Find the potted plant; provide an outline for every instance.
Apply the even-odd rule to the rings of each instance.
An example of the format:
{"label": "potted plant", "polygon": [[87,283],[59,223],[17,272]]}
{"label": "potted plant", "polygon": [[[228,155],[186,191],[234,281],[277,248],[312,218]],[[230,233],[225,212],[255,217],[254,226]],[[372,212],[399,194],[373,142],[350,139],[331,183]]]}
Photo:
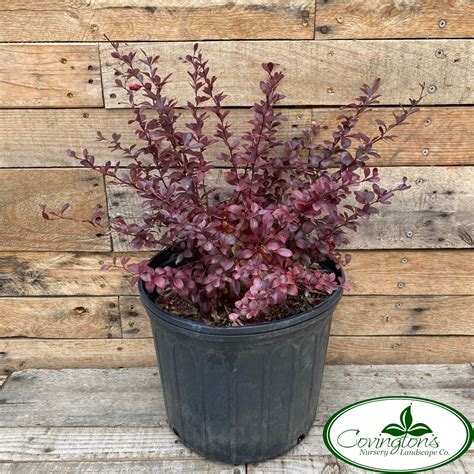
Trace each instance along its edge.
{"label": "potted plant", "polygon": [[[110,220],[112,230],[130,238],[133,249],[162,249],[153,259],[133,263],[126,257],[119,262],[130,272],[151,321],[170,426],[186,446],[213,459],[234,464],[264,460],[288,451],[306,436],[315,417],[331,323],[331,316],[347,284],[342,267],[351,259],[336,249],[348,243],[346,230],[356,231],[360,223],[376,214],[378,205],[387,205],[396,192],[408,189],[405,178],[393,189],[380,188],[378,170],[367,165],[368,159],[380,157],[374,147],[380,141],[393,139],[392,131],[416,111],[424,91],[388,123],[378,120],[378,133],[371,137],[355,129],[359,119],[378,103],[379,80],[362,87],[362,95],[343,109],[331,140],[318,141],[320,126],[313,126],[299,137],[284,141],[277,137],[278,126],[285,118],[276,106],[284,98],[276,91],[284,76],[272,63],[262,64],[265,77],[259,85],[264,98],[253,106],[248,132],[236,141],[223,102],[226,96],[216,89],[216,77],[212,75],[197,44],[186,58],[194,100],[185,106],[189,119],[180,130],[177,102],[162,95],[170,76],[162,77],[158,72],[158,56],[122,52],[114,42],[112,55],[121,67],[116,72],[116,85],[125,91],[132,109],[137,143],[124,145],[119,134],[112,134],[109,148],[121,154],[121,162],[98,164],[86,148],[80,156],[70,150],[67,155],[79,160],[84,167],[96,170],[119,185],[132,188],[142,200],[144,211],[139,222],[129,222],[121,217]],[[67,218],[67,203],[59,213],[42,206],[45,219]],[[226,166],[225,183],[214,183],[219,166]],[[102,213],[98,210],[89,221],[92,225],[101,226]],[[214,133],[209,136],[205,123],[215,121]],[[217,160],[209,159],[219,145]],[[98,141],[106,138],[98,131]]]}

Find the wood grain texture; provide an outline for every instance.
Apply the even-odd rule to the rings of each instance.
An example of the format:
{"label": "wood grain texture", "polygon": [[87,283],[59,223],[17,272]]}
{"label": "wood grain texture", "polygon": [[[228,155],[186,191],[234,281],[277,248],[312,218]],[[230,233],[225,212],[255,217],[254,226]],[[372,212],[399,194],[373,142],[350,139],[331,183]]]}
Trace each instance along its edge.
{"label": "wood grain texture", "polygon": [[[389,190],[396,187],[406,175],[409,179],[410,189],[395,196],[391,205],[378,206],[379,214],[364,222],[356,233],[348,232],[350,242],[346,247],[351,249],[444,248],[471,248],[474,244],[474,208],[472,204],[474,197],[474,167],[393,167],[380,170],[381,185]],[[139,216],[143,213],[142,203],[132,188],[114,185],[106,181],[110,217],[121,216],[131,222],[140,222]],[[129,239],[114,234],[112,238],[114,251],[130,251]],[[208,181],[227,187],[223,171],[215,170]],[[371,189],[371,186],[363,185],[360,189]]]}
{"label": "wood grain texture", "polygon": [[467,363],[471,361],[474,353],[474,337],[469,336],[357,336],[332,336],[330,339],[327,359],[328,364],[418,364],[441,363]]}
{"label": "wood grain texture", "polygon": [[10,463],[0,463],[0,469],[3,474],[30,474],[33,472],[40,472],[68,474],[86,473],[119,473],[124,474],[167,473],[220,474],[245,474],[245,466],[229,466],[220,464],[209,460],[191,458],[193,459],[169,459],[150,461],[145,460],[100,462],[78,461],[80,462],[65,462],[61,461],[53,462],[32,462]]}
{"label": "wood grain texture", "polygon": [[[2,403],[0,427],[79,427],[83,426],[104,427],[163,427],[166,423],[166,414],[159,374],[156,368],[95,369],[63,369],[59,370],[29,369],[11,374],[1,393]],[[314,425],[322,427],[328,416],[356,399],[374,397],[389,393],[396,395],[406,395],[430,397],[449,404],[468,414],[472,410],[470,396],[474,388],[473,367],[469,364],[444,364],[440,365],[389,365],[329,366],[325,368],[319,406]],[[56,410],[47,410],[53,403]]]}
{"label": "wood grain texture", "polygon": [[[115,427],[39,428],[35,427],[21,428],[0,428],[0,438],[2,442],[0,449],[0,461],[26,462],[33,461],[111,461],[119,461],[123,460],[134,461],[162,461],[157,466],[167,467],[173,472],[194,472],[193,466],[196,462],[197,472],[212,473],[244,474],[246,466],[231,466],[210,461],[195,453],[180,443],[177,438],[163,420],[162,426],[146,428],[138,427]],[[158,470],[153,472],[167,472]]]}
{"label": "wood grain texture", "polygon": [[160,427],[57,427],[0,428],[0,438],[3,442],[0,446],[0,460],[5,461],[21,462],[34,461],[84,461],[157,460],[170,461],[174,459],[184,461],[195,461],[203,458],[181,444],[170,428],[164,424]]}
{"label": "wood grain texture", "polygon": [[[80,339],[0,339],[0,374],[8,374],[14,371],[30,368],[93,368],[148,367],[155,366],[156,360],[152,338],[146,339]],[[394,364],[467,363],[471,361],[474,351],[474,336],[331,336],[327,357],[327,364]]]}
{"label": "wood grain texture", "polygon": [[267,2],[260,0],[239,0],[232,2],[224,0],[214,0],[210,2],[199,0],[188,1],[172,0],[128,0],[119,2],[112,0],[104,0],[97,2],[82,0],[72,2],[67,0],[44,0],[39,3],[22,0],[15,0],[0,8],[0,41],[103,41],[104,33],[114,40],[142,41],[161,40],[248,39],[312,39],[313,35],[315,3],[310,0],[274,0]]}
{"label": "wood grain texture", "polygon": [[347,269],[348,278],[352,281],[351,294],[357,295],[474,295],[474,255],[470,250],[456,251],[407,251],[380,252],[375,251],[359,252],[352,252],[353,259]]}
{"label": "wood grain texture", "polygon": [[332,335],[356,336],[385,335],[436,335],[440,336],[455,335],[467,335],[474,336],[474,320],[472,316],[472,309],[474,305],[474,296],[420,296],[416,297],[364,296],[348,296],[343,298],[338,305],[334,314],[331,330]]}
{"label": "wood grain texture", "polygon": [[[351,295],[418,295],[422,296],[451,295],[474,295],[474,253],[468,250],[450,251],[443,250],[423,251],[407,250],[403,251],[351,251],[353,259],[345,271],[352,282]],[[87,295],[107,296],[116,295],[131,295],[136,293],[136,289],[130,287],[127,273],[119,268],[114,268],[106,272],[100,272],[101,264],[111,261],[112,255],[107,253],[27,252],[0,252],[0,296],[64,296]],[[132,254],[134,260],[150,258],[152,253]]]}
{"label": "wood grain texture", "polygon": [[352,39],[375,38],[459,38],[472,37],[474,28],[474,6],[469,0],[415,0],[396,2],[388,0],[342,0],[336,1],[316,0],[317,19],[315,31],[317,39],[337,39],[348,38]]}
{"label": "wood grain texture", "polygon": [[[69,217],[80,219],[89,219],[97,206],[106,207],[103,179],[99,174],[88,170],[27,170],[23,169],[17,170],[0,170],[0,250],[52,250],[56,251],[69,250],[105,251],[110,250],[110,238],[103,235],[104,230],[92,226],[86,223],[79,223],[68,220],[47,221],[41,217],[40,205],[46,203],[49,208],[59,211],[64,203],[70,203],[72,208],[67,211]],[[103,224],[108,225],[106,216]]]}
{"label": "wood grain texture", "polygon": [[[4,400],[0,422],[0,462],[11,463],[21,467],[52,466],[47,472],[74,472],[73,467],[98,468],[99,473],[104,466],[124,468],[126,473],[130,462],[136,462],[134,472],[150,472],[140,468],[147,466],[167,466],[181,471],[181,463],[193,472],[214,472],[213,468],[226,469],[221,465],[203,465],[204,460],[182,445],[167,425],[157,369],[95,370],[28,370],[12,374],[0,393]],[[327,466],[331,471],[344,472],[345,464],[338,470],[336,461],[329,456],[322,440],[322,427],[330,415],[355,400],[389,394],[427,397],[449,404],[471,418],[473,411],[471,400],[473,387],[472,365],[444,365],[347,366],[329,366],[325,369],[316,420],[303,442],[278,459],[278,466],[272,461],[247,466],[247,470],[254,472],[321,472],[316,469],[320,466]],[[459,463],[450,465],[457,470],[470,465],[471,451]],[[246,472],[245,466],[231,466],[233,474]],[[54,395],[59,402],[54,411],[48,410]],[[11,472],[32,472],[14,468],[11,464],[6,464]]]}
{"label": "wood grain texture", "polygon": [[[445,165],[474,165],[474,153],[465,138],[474,124],[474,113],[470,107],[421,107],[419,112],[411,116],[408,122],[408,126],[397,127],[395,135],[398,137],[393,141],[382,142],[376,146],[381,155],[381,159],[372,161],[372,165],[383,166],[422,166]],[[395,108],[379,107],[361,119],[357,128],[365,133],[372,135],[377,134],[377,125],[374,119],[383,119],[389,124],[393,118],[392,113],[398,110]],[[328,139],[335,128],[340,109],[314,108],[312,120],[314,124],[328,125],[327,129],[321,131],[321,139]]]}
{"label": "wood grain texture", "polygon": [[[66,149],[82,150],[86,146],[96,157],[97,163],[103,163],[113,157],[105,142],[96,142],[96,131],[101,130],[105,137],[110,137],[114,132],[121,133],[123,143],[130,146],[135,140],[135,126],[126,124],[132,115],[130,110],[113,110],[86,108],[84,109],[49,109],[29,110],[19,109],[3,110],[0,116],[0,141],[4,144],[0,150],[0,167],[75,167],[80,166],[79,162],[66,156]],[[311,109],[283,109],[282,112],[288,117],[288,121],[281,124],[279,135],[283,139],[289,139],[311,125],[312,113]],[[233,109],[230,116],[236,138],[240,137],[249,126],[247,122],[252,115],[249,109]],[[180,110],[179,129],[184,130],[190,115],[186,110]],[[209,149],[210,157],[213,161],[224,148],[217,143]],[[215,133],[216,120],[211,117],[206,124],[205,131],[211,135]],[[114,157],[121,159],[122,165],[126,164],[119,154]]]}
{"label": "wood grain texture", "polygon": [[[100,369],[63,369],[59,370],[33,369],[15,372],[9,376],[9,380],[0,393],[0,399],[4,400],[1,410],[0,427],[57,426],[79,427],[83,426],[146,427],[166,427],[166,411],[161,388],[159,373],[157,368],[126,368],[113,370],[102,368]],[[55,410],[46,410],[52,404]],[[24,410],[18,410],[20,404],[24,406]]]}
{"label": "wood grain texture", "polygon": [[97,368],[108,367],[120,368],[121,367],[152,366],[156,365],[156,357],[154,351],[152,339],[133,340],[117,339],[0,339],[0,374],[8,374],[14,371],[32,367],[46,368],[83,367]]}
{"label": "wood grain texture", "polygon": [[[247,41],[209,42],[203,45],[203,53],[210,58],[211,72],[219,77],[218,87],[224,89],[228,96],[224,105],[241,106],[252,105],[261,95],[257,82],[265,77],[260,63],[271,61],[279,64],[286,75],[280,91],[287,97],[281,105],[330,105],[346,103],[359,95],[360,86],[379,77],[383,78],[381,103],[388,105],[407,103],[408,97],[418,95],[420,82],[425,82],[431,92],[424,100],[424,104],[472,104],[474,99],[474,77],[472,73],[474,64],[474,42],[467,40],[438,40],[366,41],[343,40],[331,42],[324,41],[274,42],[265,41],[253,42]],[[191,89],[188,84],[187,65],[178,59],[192,50],[192,43],[184,42],[168,43],[134,43],[133,49],[144,48],[148,54],[161,54],[160,69],[163,73],[173,71],[173,80],[166,88],[165,95],[177,98],[179,105],[193,99]],[[100,44],[105,101],[107,108],[126,107],[129,102],[124,98],[123,91],[115,86],[114,66],[116,60],[110,57],[111,47],[107,44]],[[441,57],[435,56],[438,50],[444,51]]]}
{"label": "wood grain texture", "polygon": [[[0,107],[6,108],[35,107],[101,107],[103,103],[98,48],[96,44],[0,44]],[[0,16],[3,24],[4,15],[0,9]]]}
{"label": "wood grain texture", "polygon": [[[66,149],[80,150],[86,146],[95,154],[98,163],[104,162],[113,156],[105,143],[95,141],[96,131],[101,130],[107,138],[114,132],[122,133],[122,142],[130,145],[134,139],[134,127],[126,125],[132,114],[129,110],[111,110],[95,108],[77,109],[5,109],[0,115],[0,140],[3,145],[0,151],[0,167],[78,167],[80,163],[66,156]],[[377,148],[383,157],[375,162],[379,166],[474,165],[474,153],[466,137],[474,126],[474,115],[469,107],[422,107],[420,112],[410,117],[409,126],[397,129],[397,138],[394,142],[386,141]],[[320,139],[327,139],[335,128],[340,112],[339,108],[282,109],[289,121],[283,122],[278,135],[284,140],[298,135],[313,122],[328,127],[321,132]],[[361,120],[359,129],[376,134],[375,118],[380,118],[389,121],[396,109],[381,107]],[[236,137],[240,137],[247,128],[251,113],[248,109],[232,109],[229,119]],[[217,143],[209,149],[209,157],[212,162],[222,149]],[[182,130],[189,114],[183,110],[177,127]],[[211,135],[214,121],[209,118],[207,130]]]}
{"label": "wood grain texture", "polygon": [[[471,248],[474,244],[474,208],[472,204],[474,197],[474,168],[468,167],[455,168],[451,167],[397,167],[380,170],[381,185],[389,190],[397,186],[403,176],[408,176],[411,189],[394,197],[390,206],[379,206],[379,213],[374,218],[363,224],[358,232],[350,236],[349,248],[358,249],[417,248]],[[370,189],[366,185],[361,189]]]}
{"label": "wood grain texture", "polygon": [[102,297],[96,298],[77,297],[73,298],[0,298],[0,337],[62,338],[104,338],[121,337],[120,317],[118,303],[118,299],[114,297]]}
{"label": "wood grain texture", "polygon": [[137,338],[152,337],[152,333],[150,321],[145,309],[141,303],[140,298],[136,296],[119,296],[119,303],[121,318],[122,333],[124,338]]}
{"label": "wood grain texture", "polygon": [[[303,474],[335,473],[342,474],[364,474],[368,471],[350,466],[342,461],[330,455],[302,456],[287,456],[281,458],[254,465],[248,465],[247,474],[288,474],[286,473]],[[436,470],[425,470],[423,474],[465,474],[474,471],[474,455],[471,450],[460,458],[447,465],[436,468]]]}
{"label": "wood grain texture", "polygon": [[[345,295],[336,308],[331,327],[331,334],[341,336],[358,336],[425,335],[474,335],[474,321],[472,317],[472,310],[474,303],[474,296],[421,296],[417,297],[363,296],[355,296]],[[138,297],[130,296],[123,296],[119,298],[123,338],[140,338],[152,336],[149,319]],[[453,315],[456,315],[456,324],[453,324]]]}
{"label": "wood grain texture", "polygon": [[98,253],[28,252],[2,252],[0,256],[0,296],[57,296],[90,295],[107,296],[133,293],[124,270],[113,268],[106,272],[99,271],[102,264],[112,261],[112,256],[109,252],[104,254]]}

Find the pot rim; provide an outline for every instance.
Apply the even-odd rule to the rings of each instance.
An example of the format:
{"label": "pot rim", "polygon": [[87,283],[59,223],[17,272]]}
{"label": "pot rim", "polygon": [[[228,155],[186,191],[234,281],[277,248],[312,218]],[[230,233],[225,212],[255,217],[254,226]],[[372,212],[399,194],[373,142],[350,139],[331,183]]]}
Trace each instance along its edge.
{"label": "pot rim", "polygon": [[[140,299],[151,315],[161,319],[172,325],[191,331],[206,334],[222,336],[234,336],[255,334],[272,332],[292,327],[313,319],[326,312],[337,304],[342,296],[343,292],[342,286],[339,286],[337,290],[319,304],[303,312],[274,321],[244,325],[242,326],[218,327],[178,316],[163,309],[154,303],[149,292],[145,288],[143,281],[139,279],[138,286]],[[165,249],[154,256],[148,261],[152,268],[158,267],[157,260],[161,258],[172,255],[171,249]],[[345,277],[344,272],[342,268],[336,269],[334,263],[330,261],[328,263],[340,276]]]}

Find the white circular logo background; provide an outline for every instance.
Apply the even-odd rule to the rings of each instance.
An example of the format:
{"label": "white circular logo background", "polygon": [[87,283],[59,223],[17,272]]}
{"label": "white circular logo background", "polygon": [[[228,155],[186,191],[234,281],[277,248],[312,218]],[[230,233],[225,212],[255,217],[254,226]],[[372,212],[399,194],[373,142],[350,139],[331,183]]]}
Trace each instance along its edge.
{"label": "white circular logo background", "polygon": [[329,419],[324,428],[323,436],[325,444],[335,456],[349,464],[369,470],[388,472],[413,472],[425,470],[446,464],[461,456],[471,446],[473,433],[471,424],[464,416],[451,407],[435,401],[414,397],[382,397],[358,402],[339,411]]}

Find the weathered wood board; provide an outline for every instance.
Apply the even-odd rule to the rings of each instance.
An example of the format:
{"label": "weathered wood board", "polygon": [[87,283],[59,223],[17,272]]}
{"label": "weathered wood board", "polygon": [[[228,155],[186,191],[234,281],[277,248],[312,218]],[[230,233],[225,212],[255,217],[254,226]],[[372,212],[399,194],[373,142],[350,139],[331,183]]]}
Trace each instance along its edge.
{"label": "weathered wood board", "polygon": [[[103,106],[101,76],[97,44],[69,44],[0,44],[0,107],[26,108],[41,107],[99,107]],[[0,21],[4,24],[5,17],[0,6]]]}
{"label": "weathered wood board", "polygon": [[[444,248],[471,248],[474,244],[474,189],[472,185],[474,181],[474,167],[395,167],[380,169],[381,185],[389,190],[400,184],[404,176],[409,177],[410,189],[395,196],[392,200],[392,204],[379,206],[379,214],[363,224],[356,233],[348,232],[350,243],[346,246],[351,249]],[[139,217],[143,212],[142,203],[132,188],[114,185],[107,181],[109,213],[111,217],[121,216],[133,223],[139,221]],[[130,249],[129,241],[115,234],[112,236],[114,251],[126,251]],[[212,175],[209,181],[225,185],[223,171],[218,171]],[[371,189],[371,186],[363,185],[361,189]]]}
{"label": "weathered wood board", "polygon": [[202,0],[187,1],[173,0],[130,0],[123,2],[108,0],[93,2],[82,0],[76,2],[45,0],[40,3],[15,0],[0,8],[0,41],[103,41],[104,33],[114,40],[142,41],[161,40],[245,39],[313,39],[315,3],[310,0],[274,0],[270,3],[262,0],[240,0],[233,2],[222,0],[214,0],[210,2]]}
{"label": "weathered wood board", "polygon": [[[404,251],[353,251],[351,264],[346,268],[348,277],[352,282],[350,295],[434,295],[474,295],[474,253],[468,250],[448,251],[444,250],[422,251],[406,250]],[[100,271],[100,265],[111,260],[112,255],[107,253],[27,252],[0,252],[0,296],[63,296],[86,295],[108,296],[115,295],[133,295],[137,290],[131,288],[125,271],[118,267],[105,272]],[[136,260],[150,257],[150,253],[131,254]]]}
{"label": "weathered wood board", "polygon": [[113,268],[106,272],[100,271],[101,265],[112,260],[112,254],[91,253],[35,252],[2,252],[0,256],[0,296],[56,296],[89,295],[107,296],[133,293],[128,281],[128,276],[121,268]]}
{"label": "weathered wood board", "polygon": [[[403,296],[399,297],[389,296],[357,296],[345,295],[336,308],[331,327],[331,335],[346,336],[436,335],[469,335],[474,336],[474,320],[472,316],[472,309],[474,305],[474,296],[425,296],[411,297]],[[123,338],[140,338],[152,336],[149,319],[138,297],[130,296],[122,296],[119,300]]]}
{"label": "weathered wood board", "polygon": [[402,1],[372,0],[340,0],[336,2],[325,0],[316,0],[317,19],[315,29],[316,39],[336,39],[349,38],[353,39],[374,38],[464,38],[473,36],[474,26],[474,11],[472,3],[468,0],[419,0],[406,2]]}
{"label": "weathered wood board", "polygon": [[[366,474],[367,471],[349,466],[338,459],[332,456],[317,455],[292,457],[288,455],[281,459],[277,459],[254,465],[248,465],[247,474],[276,474],[299,473],[303,474],[312,473],[314,474],[335,472],[343,474]],[[463,474],[472,472],[474,469],[474,454],[470,451],[460,459],[458,459],[448,465],[442,466],[435,470],[423,471],[426,474]]]}
{"label": "weathered wood board", "polygon": [[[121,133],[123,143],[130,144],[134,141],[134,127],[126,125],[132,114],[129,110],[111,110],[95,108],[80,109],[5,109],[0,115],[0,140],[3,145],[0,151],[0,167],[79,167],[79,162],[66,156],[66,150],[70,148],[79,151],[86,147],[95,155],[99,164],[113,157],[105,142],[95,142],[97,129],[109,138],[113,132]],[[378,166],[474,165],[474,152],[466,137],[474,126],[474,115],[469,107],[422,107],[420,112],[411,117],[408,125],[397,129],[395,142],[388,141],[377,147],[383,158],[372,163]],[[281,125],[279,135],[284,140],[298,135],[313,122],[328,127],[321,132],[320,140],[328,138],[335,127],[341,111],[337,108],[282,109],[288,120]],[[375,119],[380,118],[389,121],[395,108],[382,107],[376,109],[359,123],[359,130],[377,133]],[[252,117],[249,109],[233,109],[229,117],[235,137],[239,138],[249,126],[246,122]],[[222,149],[217,143],[209,149],[209,159],[214,160]],[[183,130],[189,114],[183,110],[178,127]],[[215,122],[211,117],[208,122],[207,132],[212,134],[212,127]]]}
{"label": "weathered wood board", "polygon": [[10,463],[1,463],[0,467],[2,474],[30,474],[33,472],[40,472],[68,474],[75,474],[79,472],[107,473],[114,472],[135,474],[138,473],[183,473],[188,474],[191,472],[194,474],[244,474],[246,467],[230,466],[224,465],[208,460],[193,457],[190,459],[167,459],[151,461],[144,460],[100,462],[102,461],[92,462],[85,461],[69,462],[64,462],[60,461],[54,462],[32,462]]}
{"label": "weathered wood board", "polygon": [[104,254],[98,253],[28,252],[2,252],[0,256],[0,296],[56,296],[89,295],[107,296],[133,293],[124,270],[113,268],[106,272],[100,271],[101,265],[112,260],[112,256],[109,252]]}
{"label": "weathered wood board", "polygon": [[[83,426],[106,427],[163,427],[166,416],[158,370],[154,368],[125,368],[121,369],[66,369],[58,370],[30,369],[11,374],[0,395],[5,401],[1,409],[0,428],[37,426],[35,427],[79,427]],[[327,366],[325,370],[319,409],[315,422],[316,427],[325,424],[325,416],[343,407],[346,402],[350,403],[354,388],[362,389],[365,385],[365,398],[376,396],[389,386],[400,395],[408,394],[421,396],[436,392],[439,400],[453,405],[464,411],[469,411],[469,395],[473,389],[472,366],[468,364],[458,365],[411,365],[411,372],[408,366],[398,365],[376,366],[371,365],[351,366]],[[55,411],[43,409],[56,404]]]}
{"label": "weathered wood board", "polygon": [[346,295],[340,302],[335,310],[331,331],[333,335],[347,336],[394,335],[435,335],[439,336],[458,335],[469,335],[474,336],[474,319],[472,315],[474,296],[421,296],[413,297],[405,296],[401,297],[381,296],[354,296]]}
{"label": "weathered wood board", "polygon": [[[394,189],[404,175],[409,178],[410,189],[393,197],[391,205],[379,207],[379,213],[374,218],[363,224],[358,232],[350,236],[349,248],[360,249],[414,248],[471,248],[474,244],[474,208],[472,204],[474,197],[474,168],[470,167],[416,167],[397,167],[380,170],[381,185],[387,189]],[[372,187],[362,186],[364,190]]]}
{"label": "weathered wood board", "polygon": [[[66,149],[74,149],[78,152],[87,147],[95,156],[98,164],[115,157],[119,159],[122,165],[127,165],[120,155],[111,153],[106,142],[96,142],[96,133],[99,129],[107,139],[114,133],[120,133],[122,143],[127,146],[132,144],[135,139],[136,126],[126,124],[133,116],[130,110],[87,109],[63,109],[29,110],[15,109],[2,111],[0,115],[0,140],[3,144],[0,154],[0,167],[30,167],[37,166],[46,167],[50,166],[67,167],[80,166],[79,161],[66,156]],[[312,113],[311,109],[286,109],[282,111],[288,118],[288,122],[283,122],[280,128],[281,139],[290,139],[302,130],[311,126]],[[230,115],[236,140],[249,128],[248,122],[251,118],[251,112],[247,109],[233,109]],[[190,114],[184,110],[180,110],[179,128],[185,131],[185,124],[190,118]],[[212,136],[215,132],[216,119],[210,118],[205,129]],[[213,160],[224,148],[217,144],[208,149]],[[464,109],[459,109],[462,119],[465,119]],[[333,110],[332,114],[338,114],[337,110]],[[464,129],[458,133],[465,133]]]}
{"label": "weathered wood board", "polygon": [[[287,73],[280,92],[288,96],[281,105],[289,120],[282,125],[281,138],[293,138],[309,125],[322,123],[321,141],[330,137],[340,111],[337,107],[358,95],[361,84],[382,77],[381,106],[360,122],[360,129],[376,132],[375,117],[389,120],[397,105],[418,93],[418,82],[426,82],[428,94],[419,113],[410,118],[410,124],[397,130],[398,140],[379,145],[381,174],[387,185],[406,175],[413,187],[352,236],[353,262],[346,268],[353,287],[336,310],[328,359],[330,363],[459,362],[473,360],[474,241],[473,169],[474,155],[469,139],[474,122],[474,13],[474,6],[470,0],[417,0],[401,2],[350,0],[243,0],[229,1],[127,0],[25,2],[14,0],[0,7],[0,144],[0,235],[0,374],[24,367],[115,367],[156,364],[148,321],[123,269],[100,272],[100,265],[111,260],[111,250],[129,252],[128,241],[101,235],[104,230],[68,221],[47,222],[40,217],[39,204],[46,203],[55,209],[70,201],[72,217],[87,218],[98,204],[112,216],[121,215],[133,220],[140,212],[138,198],[124,189],[106,184],[99,174],[76,169],[80,164],[66,156],[66,149],[90,148],[100,164],[112,157],[105,143],[95,142],[96,130],[121,133],[124,144],[135,141],[133,126],[126,125],[131,113],[114,81],[113,61],[103,33],[118,41],[143,41],[129,46],[162,55],[160,71],[173,72],[173,83],[165,90],[169,96],[177,96],[181,105],[192,97],[185,65],[179,58],[192,51],[193,42],[199,41],[228,99],[236,139],[248,127],[249,107],[262,96],[257,83],[265,76],[260,63],[273,60]],[[44,459],[0,465],[0,472],[103,470],[170,470],[174,472],[227,472],[223,467],[195,458],[110,459],[113,465],[87,456],[55,462],[45,454]],[[327,452],[307,453],[248,468],[248,472],[270,472],[344,470]],[[474,455],[452,465],[453,472],[474,470]],[[106,388],[94,400],[105,414],[113,415],[99,401]],[[217,144],[209,154],[212,161],[222,149]],[[181,129],[190,115],[182,110]],[[148,252],[133,257],[148,258]],[[73,400],[80,405],[80,394]]]}
{"label": "weathered wood board", "polygon": [[[3,472],[26,472],[40,466],[51,472],[74,472],[82,468],[102,472],[109,472],[114,468],[129,472],[150,472],[145,469],[170,469],[174,472],[226,472],[233,473],[253,472],[321,472],[320,467],[346,472],[347,465],[340,463],[329,454],[322,441],[322,426],[331,414],[354,401],[387,394],[429,397],[448,404],[464,413],[468,418],[472,417],[472,365],[443,365],[392,366],[328,366],[325,371],[316,420],[303,442],[291,451],[277,459],[254,465],[229,467],[233,471],[226,471],[227,467],[206,461],[182,445],[167,425],[157,369],[87,370],[28,370],[12,374],[0,394],[4,400],[0,422],[0,460],[6,468]],[[460,473],[472,464],[472,450],[451,466],[452,470],[442,472]],[[53,399],[58,402],[54,411],[49,410]]]}
{"label": "weathered wood board", "polygon": [[[408,121],[408,125],[399,127],[394,132],[397,138],[393,141],[382,142],[376,146],[381,155],[381,160],[373,160],[372,166],[422,166],[445,165],[474,165],[474,153],[465,138],[470,131],[474,116],[472,109],[468,107],[421,107],[419,112],[411,116]],[[375,135],[377,131],[375,119],[382,119],[389,123],[393,120],[392,112],[397,112],[397,108],[380,107],[375,109],[360,120],[357,129]],[[329,138],[335,127],[340,110],[323,108],[313,108],[312,120],[316,124],[328,125],[328,129],[321,132],[321,139]]]}
{"label": "weathered wood board", "polygon": [[[383,80],[381,104],[394,105],[408,102],[408,97],[419,95],[419,82],[425,82],[429,92],[423,104],[472,104],[474,99],[473,51],[474,43],[468,40],[438,40],[364,41],[344,40],[331,42],[314,40],[295,42],[286,41],[276,42],[263,41],[255,42],[244,41],[210,42],[203,44],[203,51],[210,61],[211,72],[219,77],[218,87],[224,89],[228,97],[225,101],[226,106],[248,106],[262,97],[257,83],[266,76],[260,63],[270,61],[279,64],[286,75],[280,90],[287,97],[281,105],[330,105],[346,103],[359,95],[359,88],[365,82],[371,82],[380,76]],[[173,71],[173,81],[166,86],[165,94],[170,97],[176,97],[181,105],[193,99],[192,91],[188,84],[187,65],[180,58],[192,51],[192,43],[186,42],[135,43],[132,49],[144,48],[148,54],[161,54],[160,73],[164,74]],[[116,88],[114,70],[117,61],[110,56],[112,46],[101,43],[100,48],[105,103],[108,108],[129,106],[122,89]]]}
{"label": "weathered wood board", "polygon": [[50,338],[113,338],[121,337],[120,317],[117,297],[91,297],[52,298],[0,298],[0,338],[11,337]]}
{"label": "weathered wood board", "polygon": [[[47,221],[41,217],[40,204],[47,204],[48,208],[59,211],[66,202],[72,206],[67,212],[68,217],[88,220],[98,205],[105,210],[106,200],[102,176],[90,170],[67,170],[9,169],[0,171],[0,251],[32,250],[71,251],[110,251],[110,238],[103,235],[104,229],[98,228],[86,223],[79,223],[68,220]],[[107,216],[103,224],[107,227]]]}
{"label": "weathered wood board", "polygon": [[153,341],[149,339],[131,339],[127,340],[123,339],[13,339],[0,339],[0,374],[8,374],[14,371],[32,367],[48,368],[79,367],[89,367],[94,368],[111,367],[118,368],[122,367],[153,366],[157,363],[153,347]]}
{"label": "weathered wood board", "polygon": [[[157,364],[152,339],[0,339],[0,375],[27,368],[94,368],[149,367]],[[392,364],[403,363],[407,364],[434,363],[466,363],[471,361],[474,349],[474,336],[332,336],[330,339],[327,360],[327,364]]]}
{"label": "weathered wood board", "polygon": [[468,295],[474,294],[474,253],[468,250],[458,251],[419,251],[408,250],[384,252],[379,251],[357,252],[352,252],[353,259],[347,269],[348,278],[352,281],[351,294],[358,295]]}
{"label": "weathered wood board", "polygon": [[398,363],[407,364],[452,363],[466,363],[471,361],[474,353],[474,336],[387,336],[334,336],[330,339],[328,355],[328,364],[394,364]]}

